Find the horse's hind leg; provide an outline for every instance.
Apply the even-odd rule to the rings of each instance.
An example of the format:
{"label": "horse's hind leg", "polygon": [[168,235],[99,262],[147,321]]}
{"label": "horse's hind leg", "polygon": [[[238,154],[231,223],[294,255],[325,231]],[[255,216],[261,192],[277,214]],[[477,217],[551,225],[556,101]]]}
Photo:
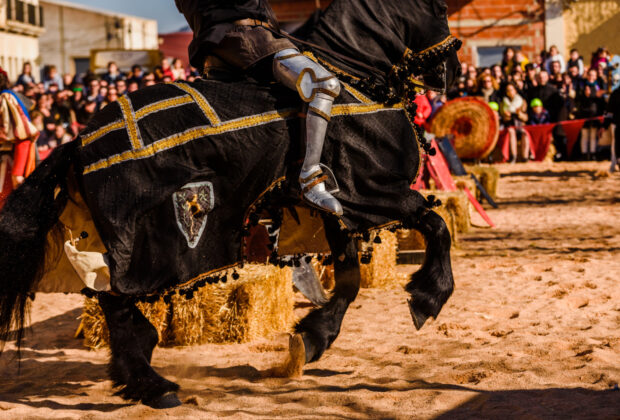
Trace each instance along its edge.
{"label": "horse's hind leg", "polygon": [[334,261],[335,285],[331,299],[322,307],[314,310],[299,322],[296,327],[297,336],[302,338],[305,349],[305,363],[317,361],[336,339],[339,334],[344,316],[349,306],[355,299],[359,291],[361,278],[356,241],[340,230],[338,224],[326,220],[325,225],[327,237]]}
{"label": "horse's hind leg", "polygon": [[103,310],[110,334],[111,359],[109,366],[109,373],[115,385],[121,389],[116,393],[128,400],[139,401],[154,408],[170,408],[182,405],[175,392],[179,389],[178,385],[163,378],[154,371],[150,364],[152,353],[158,339],[157,331],[137,308],[130,298],[113,296],[108,294],[99,295],[99,303]]}
{"label": "horse's hind leg", "polygon": [[411,280],[406,287],[406,291],[410,293],[413,298],[408,303],[415,327],[419,330],[429,317],[436,318],[453,291],[454,287],[450,256],[451,236],[444,221],[436,212],[429,211],[415,222],[412,227],[422,233],[427,244],[425,261],[419,271],[413,274]]}

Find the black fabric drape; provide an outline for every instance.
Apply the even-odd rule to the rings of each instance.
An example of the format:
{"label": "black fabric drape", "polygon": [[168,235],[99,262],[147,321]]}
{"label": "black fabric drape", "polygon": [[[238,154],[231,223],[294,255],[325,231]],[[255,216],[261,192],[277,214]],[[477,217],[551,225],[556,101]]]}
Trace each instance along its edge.
{"label": "black fabric drape", "polygon": [[[121,293],[136,294],[151,293],[183,283],[203,273],[239,262],[245,212],[255,199],[299,160],[299,121],[295,110],[301,105],[295,94],[277,85],[264,86],[248,82],[226,83],[211,81],[198,81],[192,84],[214,108],[222,124],[234,124],[241,117],[262,115],[278,110],[292,118],[243,127],[217,135],[209,135],[167,148],[159,146],[197,127],[212,126],[200,107],[194,102],[160,111],[140,119],[138,125],[143,148],[133,153],[128,129],[116,129],[80,148],[81,175],[84,194],[100,235],[108,251],[113,288]],[[419,148],[412,128],[403,109],[384,110],[377,106],[364,104],[344,89],[334,108],[342,114],[350,110],[342,104],[351,104],[356,115],[334,115],[330,124],[322,161],[333,169],[342,191],[336,195],[345,209],[344,221],[350,229],[365,229],[405,218],[421,206],[424,200],[419,194],[408,189],[419,168]],[[216,206],[208,213],[206,228],[197,246],[190,248],[177,223],[172,196],[185,185],[202,181],[212,182]],[[176,85],[157,85],[130,94],[129,99],[136,114],[155,102],[182,96],[182,91]],[[122,118],[120,105],[114,104],[107,107],[95,117],[82,136],[88,139],[89,134],[118,121]],[[294,169],[290,179],[297,180],[298,172]]]}
{"label": "black fabric drape", "polygon": [[[389,0],[385,1],[369,0],[335,0],[325,11],[306,40],[340,54],[351,57],[375,68],[379,71],[378,83],[385,82],[385,75],[390,72],[393,65],[399,62],[408,47],[416,53],[443,41],[450,33],[446,20],[438,8],[440,0],[425,1],[413,0]],[[369,71],[336,56],[317,50],[315,53],[355,76],[363,78],[371,76]]]}

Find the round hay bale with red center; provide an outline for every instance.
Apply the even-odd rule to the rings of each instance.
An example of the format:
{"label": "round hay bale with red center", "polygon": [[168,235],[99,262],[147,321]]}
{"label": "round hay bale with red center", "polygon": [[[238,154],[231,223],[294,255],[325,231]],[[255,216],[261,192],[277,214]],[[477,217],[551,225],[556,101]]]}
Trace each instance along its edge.
{"label": "round hay bale with red center", "polygon": [[499,135],[499,121],[494,111],[483,100],[473,97],[456,98],[447,103],[437,111],[430,124],[430,131],[438,137],[452,136],[455,149],[458,156],[462,159],[484,159],[492,152],[496,145]]}

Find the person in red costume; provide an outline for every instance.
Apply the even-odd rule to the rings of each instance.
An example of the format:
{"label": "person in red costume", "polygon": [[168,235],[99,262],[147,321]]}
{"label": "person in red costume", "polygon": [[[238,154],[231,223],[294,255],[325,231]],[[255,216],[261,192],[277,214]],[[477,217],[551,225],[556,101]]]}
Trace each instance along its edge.
{"label": "person in red costume", "polygon": [[426,127],[426,123],[432,112],[432,108],[428,99],[426,95],[418,95],[414,102],[417,104],[416,115],[414,119],[414,123],[422,127]]}
{"label": "person in red costume", "polygon": [[21,101],[10,89],[10,82],[7,74],[0,66],[0,199],[0,210],[4,205],[5,201],[13,190],[19,186],[34,169],[35,165],[35,154],[36,140],[39,134],[35,126],[30,122],[26,108]]}

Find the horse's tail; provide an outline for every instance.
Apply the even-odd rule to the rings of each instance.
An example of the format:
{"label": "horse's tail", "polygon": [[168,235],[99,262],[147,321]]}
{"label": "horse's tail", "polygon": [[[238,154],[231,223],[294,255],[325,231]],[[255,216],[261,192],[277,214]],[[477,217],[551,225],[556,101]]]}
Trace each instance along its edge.
{"label": "horse's tail", "polygon": [[29,299],[45,272],[47,235],[56,224],[67,202],[67,176],[79,142],[72,142],[58,148],[26,179],[25,183],[11,194],[0,214],[0,355],[4,343],[14,336],[17,342],[18,355],[24,333],[24,328],[29,308]]}

